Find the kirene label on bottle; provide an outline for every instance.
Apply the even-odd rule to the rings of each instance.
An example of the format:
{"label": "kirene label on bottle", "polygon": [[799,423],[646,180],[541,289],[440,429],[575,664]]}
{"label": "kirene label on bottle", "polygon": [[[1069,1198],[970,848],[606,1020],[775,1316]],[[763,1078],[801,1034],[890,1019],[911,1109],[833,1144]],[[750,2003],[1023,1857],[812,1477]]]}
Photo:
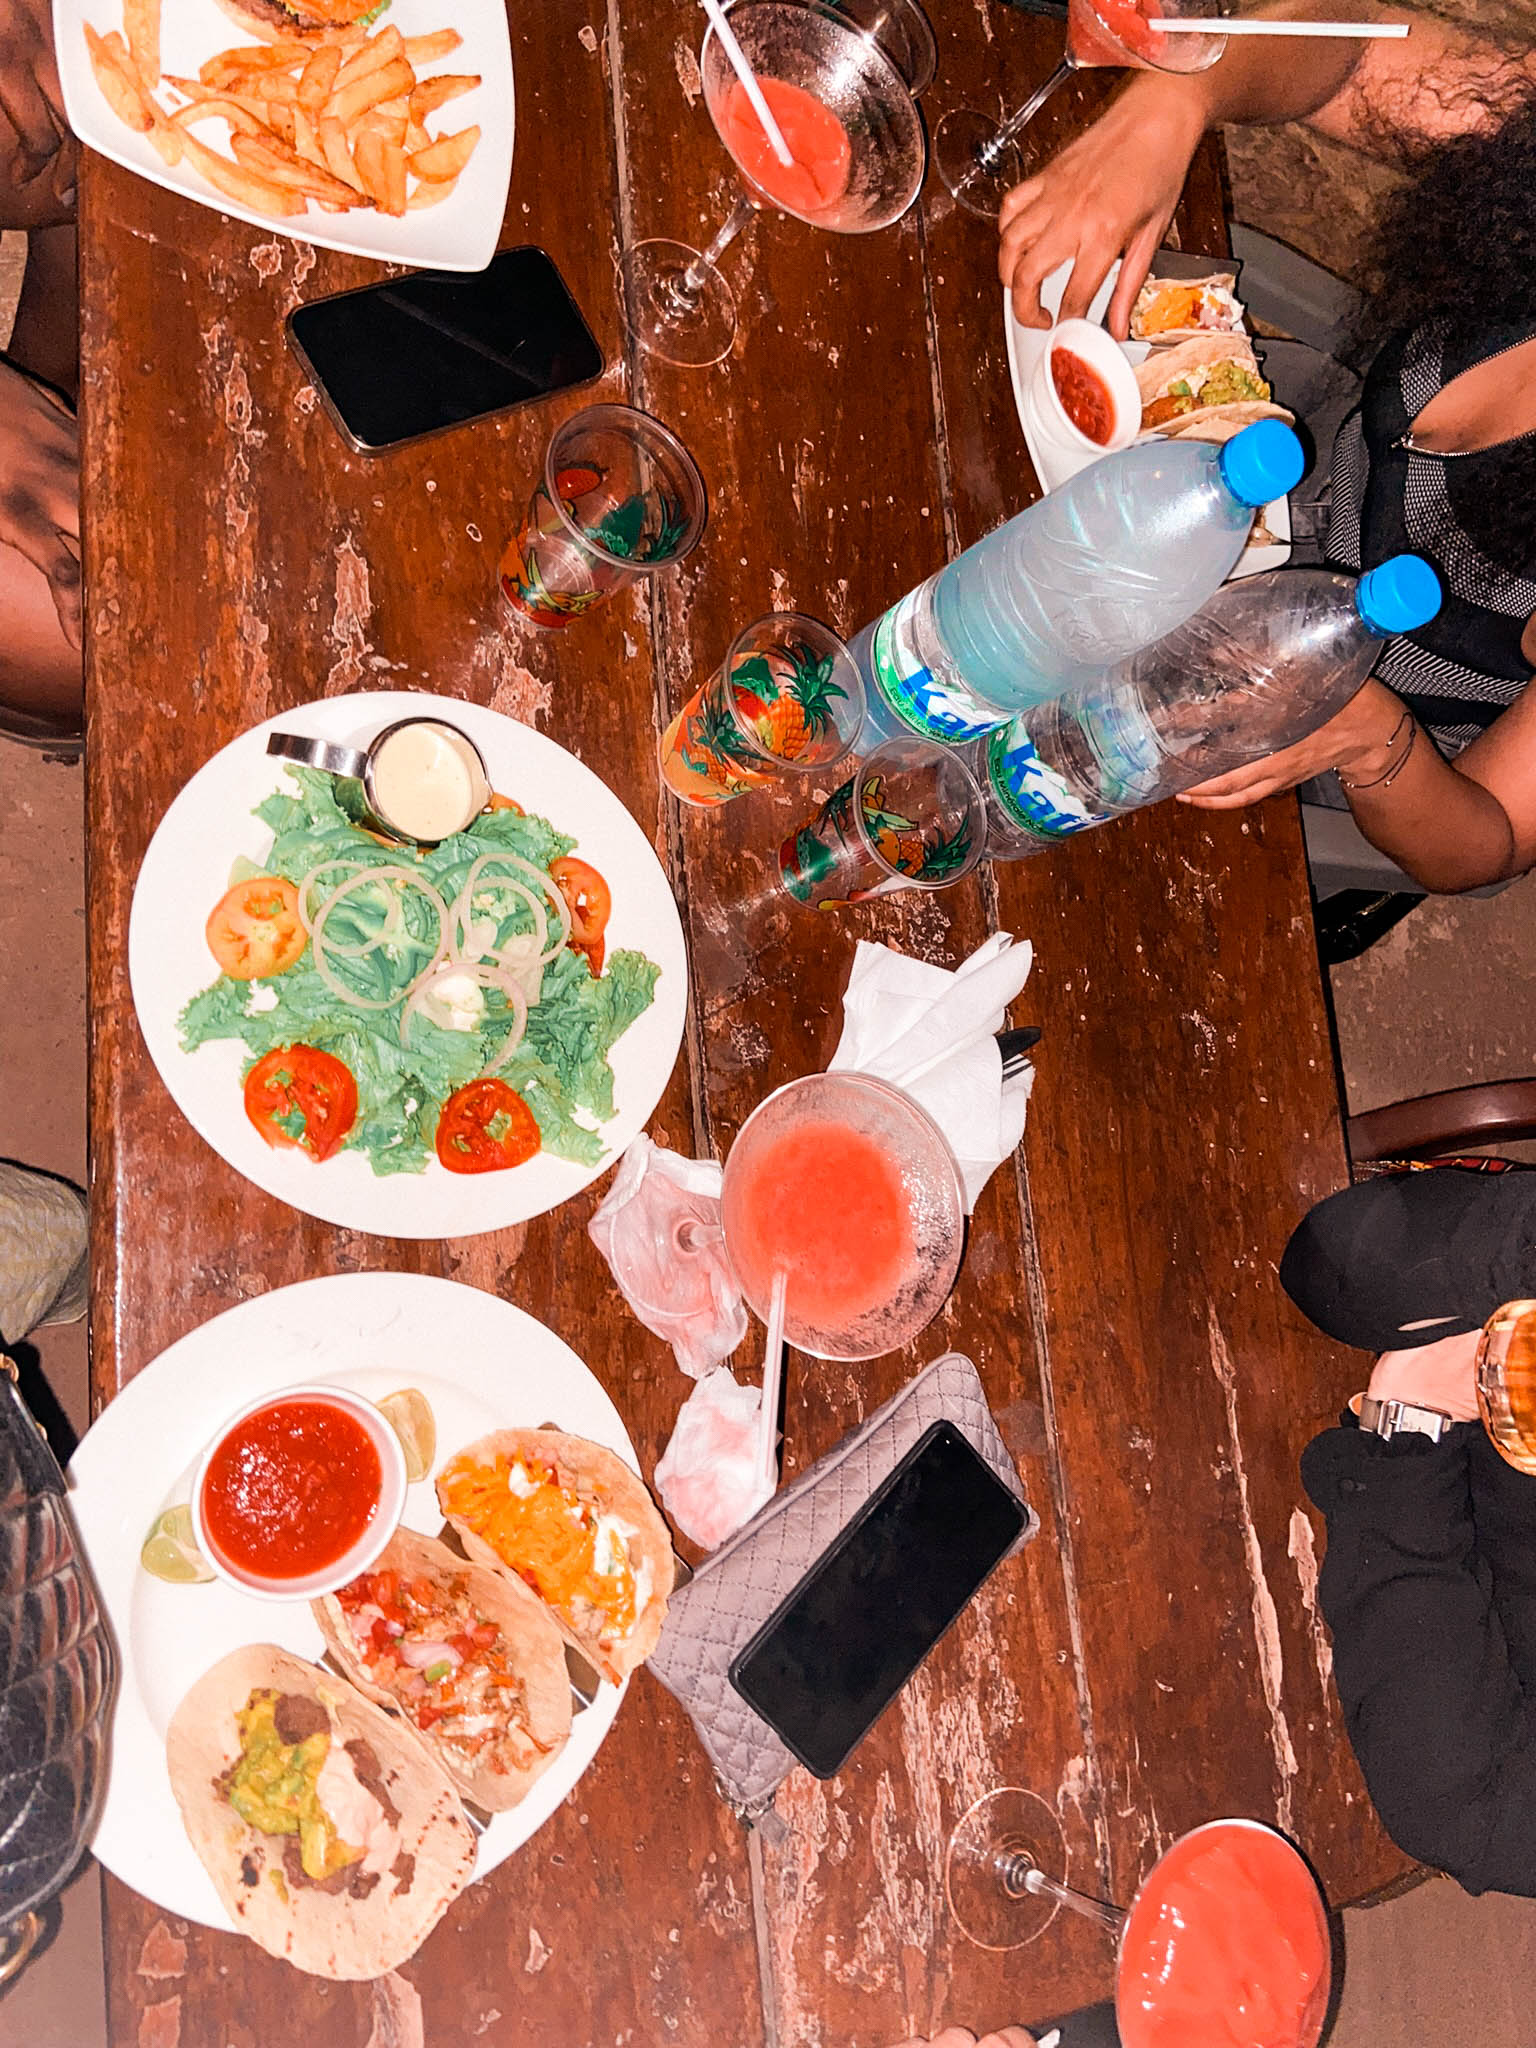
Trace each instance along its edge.
{"label": "kirene label on bottle", "polygon": [[870,652],[875,684],[893,715],[914,734],[943,744],[960,745],[975,741],[1006,723],[991,706],[952,683],[941,682],[923,662],[912,639],[912,620],[928,586],[922,585],[890,609],[877,623]]}
{"label": "kirene label on bottle", "polygon": [[993,733],[986,751],[987,767],[992,789],[1005,815],[1026,830],[1047,837],[1066,836],[1104,821],[1111,814],[1089,812],[1060,776],[1043,762],[1024,731],[1015,724]]}

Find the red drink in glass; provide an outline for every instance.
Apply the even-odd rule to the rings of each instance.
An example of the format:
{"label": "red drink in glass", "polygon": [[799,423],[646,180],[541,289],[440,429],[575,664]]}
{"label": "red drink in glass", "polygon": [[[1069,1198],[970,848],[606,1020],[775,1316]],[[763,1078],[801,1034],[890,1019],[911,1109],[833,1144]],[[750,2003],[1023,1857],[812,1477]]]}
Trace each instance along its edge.
{"label": "red drink in glass", "polygon": [[732,84],[721,107],[721,135],[746,178],[769,200],[798,216],[815,213],[840,198],[848,188],[853,150],[845,127],[828,107],[802,88],[777,77],[761,76],[756,80],[794,160],[789,166],[781,163],[741,83]]}

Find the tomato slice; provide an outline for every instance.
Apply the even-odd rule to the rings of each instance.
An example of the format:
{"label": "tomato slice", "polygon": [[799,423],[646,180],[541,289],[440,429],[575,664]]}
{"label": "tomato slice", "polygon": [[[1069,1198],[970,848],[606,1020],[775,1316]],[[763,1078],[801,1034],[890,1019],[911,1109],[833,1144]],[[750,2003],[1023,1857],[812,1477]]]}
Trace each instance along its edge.
{"label": "tomato slice", "polygon": [[206,940],[222,972],[241,981],[278,975],[294,964],[304,952],[307,936],[300,918],[298,892],[294,884],[280,877],[259,876],[234,885],[215,907],[206,924]]}
{"label": "tomato slice", "polygon": [[594,977],[601,975],[605,952],[604,934],[611,911],[611,893],[602,875],[587,862],[573,856],[562,856],[551,862],[549,871],[552,879],[561,891],[571,915],[572,925],[569,943],[571,949],[585,956]]}
{"label": "tomato slice", "polygon": [[506,1081],[487,1076],[456,1091],[443,1105],[436,1131],[436,1156],[448,1170],[459,1173],[477,1173],[513,1167],[536,1155],[541,1146],[541,1134],[536,1120],[522,1097]]}
{"label": "tomato slice", "polygon": [[525,808],[513,799],[499,793],[492,793],[485,808],[491,813],[502,812],[510,812],[519,816],[526,816]]}
{"label": "tomato slice", "polygon": [[353,1075],[342,1061],[318,1048],[300,1045],[272,1049],[251,1069],[244,1083],[245,1108],[249,1119],[270,1145],[298,1147],[319,1163],[334,1155],[357,1119],[358,1091]]}

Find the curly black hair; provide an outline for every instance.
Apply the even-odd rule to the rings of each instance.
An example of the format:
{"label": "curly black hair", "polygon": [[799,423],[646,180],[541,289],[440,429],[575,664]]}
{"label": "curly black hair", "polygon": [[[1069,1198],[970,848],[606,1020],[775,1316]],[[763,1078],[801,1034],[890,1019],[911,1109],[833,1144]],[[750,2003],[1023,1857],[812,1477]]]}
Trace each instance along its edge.
{"label": "curly black hair", "polygon": [[[1527,77],[1497,95],[1488,123],[1475,132],[1433,144],[1396,142],[1396,156],[1410,175],[1380,211],[1370,259],[1373,284],[1356,337],[1356,352],[1371,353],[1390,336],[1443,317],[1473,342],[1489,325],[1536,320],[1536,88]],[[1461,522],[1484,555],[1517,574],[1536,573],[1536,435],[1491,454],[1479,466],[1479,490],[1473,501],[1457,506]]]}

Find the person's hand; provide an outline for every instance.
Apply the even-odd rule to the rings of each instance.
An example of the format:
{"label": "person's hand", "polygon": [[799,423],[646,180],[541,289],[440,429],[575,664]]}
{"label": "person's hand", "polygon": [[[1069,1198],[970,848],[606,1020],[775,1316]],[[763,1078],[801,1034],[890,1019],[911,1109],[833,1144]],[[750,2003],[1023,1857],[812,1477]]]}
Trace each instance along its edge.
{"label": "person's hand", "polygon": [[0,128],[0,216],[4,225],[33,227],[58,224],[73,217],[78,147],[64,113],[53,39],[52,10],[48,0],[0,0],[0,112],[15,138],[8,148]]}
{"label": "person's hand", "polygon": [[1151,73],[1137,77],[1096,123],[1032,177],[1007,193],[1000,211],[999,276],[1011,292],[1014,315],[1025,327],[1048,328],[1052,320],[1039,303],[1040,282],[1067,259],[1074,263],[1060,306],[1060,318],[1083,317],[1117,255],[1123,263],[1105,322],[1116,338],[1126,338],[1132,303],[1177,206],[1190,163],[1205,127],[1203,106],[1189,79]]}
{"label": "person's hand", "polygon": [[1368,1391],[1377,1400],[1397,1399],[1449,1414],[1458,1422],[1474,1421],[1479,1417],[1475,1386],[1475,1357],[1482,1332],[1475,1331],[1447,1337],[1414,1349],[1382,1353],[1372,1373]]}
{"label": "person's hand", "polygon": [[60,400],[7,364],[0,362],[0,542],[15,548],[47,576],[64,633],[73,647],[81,647],[81,584],[79,524],[78,424]]}
{"label": "person's hand", "polygon": [[1369,679],[1348,705],[1309,737],[1274,754],[1246,764],[1178,793],[1177,801],[1212,810],[1245,807],[1332,769],[1342,769],[1353,779],[1368,781],[1389,768],[1393,757],[1387,750],[1387,740],[1402,721],[1403,702],[1381,683]]}
{"label": "person's hand", "polygon": [[900,2044],[900,2048],[1036,2048],[1035,2037],[1022,2028],[1011,2026],[978,2039],[970,2030],[959,2026],[945,2028],[940,2034],[927,2039],[916,2039]]}

